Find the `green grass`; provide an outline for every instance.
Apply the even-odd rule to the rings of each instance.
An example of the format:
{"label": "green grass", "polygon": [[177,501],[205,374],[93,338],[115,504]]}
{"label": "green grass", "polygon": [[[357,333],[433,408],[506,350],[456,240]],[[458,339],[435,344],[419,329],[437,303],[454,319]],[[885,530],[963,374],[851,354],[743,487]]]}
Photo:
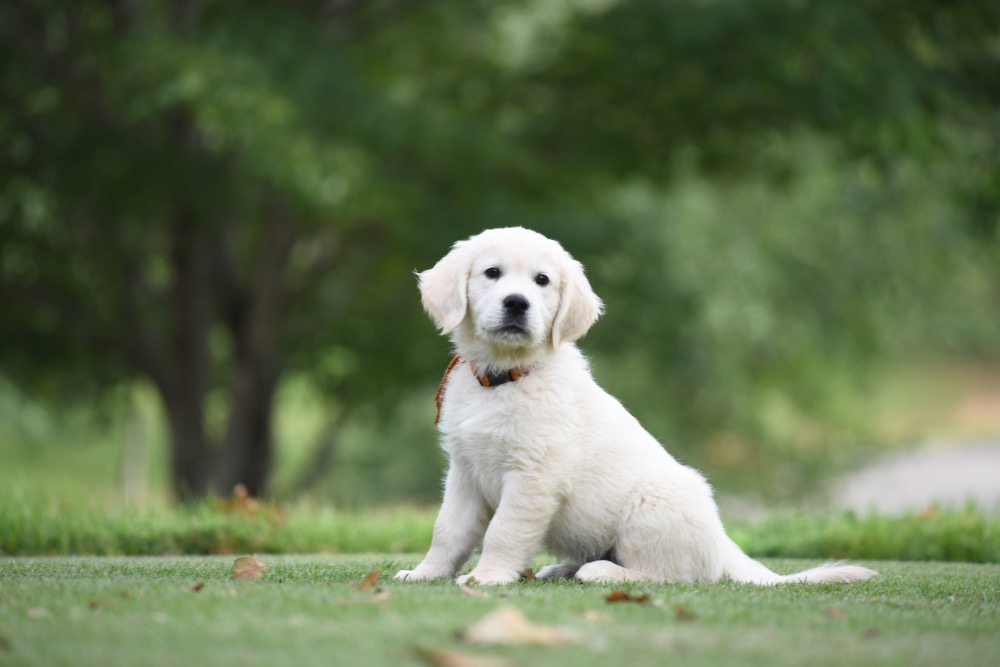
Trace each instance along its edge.
{"label": "green grass", "polygon": [[[0,493],[0,555],[140,555],[260,553],[399,553],[424,551],[429,544],[436,508],[395,507],[367,510],[345,511],[305,504],[282,506],[264,504],[252,509],[216,501],[190,507],[133,509],[88,502],[44,501],[32,496]],[[852,514],[781,514],[757,523],[731,522],[728,533],[751,555],[769,557],[836,558],[892,560],[931,560],[1000,563],[1000,515],[968,507],[961,509],[936,509],[895,517]]]}
{"label": "green grass", "polygon": [[972,504],[962,508],[930,508],[897,516],[874,514],[859,515],[852,512],[824,515],[803,513],[773,515],[758,523],[748,524],[733,523],[728,532],[747,552],[758,557],[843,558],[859,558],[885,560],[926,560],[989,563],[1000,563],[1000,514],[979,511]]}
{"label": "green grass", "polygon": [[429,543],[435,511],[406,506],[354,511],[344,511],[301,504],[284,508],[264,503],[252,511],[228,508],[224,502],[207,502],[190,507],[134,509],[28,498],[4,498],[0,493],[0,555],[50,555],[73,554],[115,555],[216,554],[242,552],[297,553],[335,552],[345,553],[382,552],[415,552],[425,549]]}
{"label": "green grass", "polygon": [[[416,556],[260,556],[270,567],[259,582],[232,582],[232,557],[110,558],[0,558],[0,665],[202,665],[247,667],[254,665],[419,665],[418,648],[504,657],[519,665],[731,665],[776,667],[810,665],[996,665],[1000,656],[1000,565],[865,562],[882,573],[874,580],[849,586],[759,588],[734,584],[629,586],[651,596],[647,604],[605,602],[608,586],[529,581],[471,598],[449,582],[394,583],[390,575],[399,567],[414,563]],[[463,645],[455,633],[501,605],[514,605],[534,622],[566,628],[577,640],[565,646],[480,647]],[[348,587],[373,567],[381,568],[381,595]],[[805,561],[767,561],[775,569],[788,572],[813,564]]]}

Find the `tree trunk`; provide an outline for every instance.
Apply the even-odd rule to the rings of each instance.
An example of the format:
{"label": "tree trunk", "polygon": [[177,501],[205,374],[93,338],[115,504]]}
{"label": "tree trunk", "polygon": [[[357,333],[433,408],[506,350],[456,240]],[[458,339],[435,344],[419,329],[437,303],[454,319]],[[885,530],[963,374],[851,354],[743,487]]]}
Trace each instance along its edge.
{"label": "tree trunk", "polygon": [[204,406],[209,386],[211,356],[208,341],[211,324],[211,293],[208,258],[198,226],[187,213],[182,211],[175,219],[170,259],[173,277],[170,305],[170,325],[167,354],[169,366],[160,388],[171,430],[171,455],[173,486],[178,497],[185,500],[202,496],[207,492],[211,452],[204,421]]}
{"label": "tree trunk", "polygon": [[250,371],[240,371],[241,378],[235,382],[232,408],[229,417],[229,424],[212,481],[212,490],[221,495],[230,495],[238,484],[243,485],[251,496],[258,497],[265,494],[273,460],[273,441],[272,418],[275,381],[256,377]]}
{"label": "tree trunk", "polygon": [[243,299],[247,307],[234,309],[239,315],[230,322],[231,334],[234,340],[235,356],[230,385],[230,412],[217,466],[214,473],[213,487],[217,493],[228,495],[237,484],[242,484],[253,497],[265,494],[273,457],[272,411],[275,391],[280,374],[278,356],[280,325],[287,297],[283,276],[294,239],[294,232],[280,213],[276,213],[265,235],[263,251],[248,298]]}
{"label": "tree trunk", "polygon": [[[264,495],[273,459],[272,415],[275,392],[280,375],[279,348],[282,317],[288,296],[284,276],[295,234],[280,210],[275,211],[260,243],[250,280],[240,281],[229,260],[220,229],[200,224],[181,209],[173,222],[169,260],[172,276],[164,336],[157,336],[138,315],[144,287],[139,281],[132,291],[131,318],[133,339],[130,350],[137,365],[152,379],[160,395],[170,430],[172,487],[177,497],[186,502],[213,492],[228,497],[239,483],[253,496]],[[225,327],[233,343],[228,387],[213,385],[213,375],[220,371],[208,345],[214,327]],[[212,387],[228,389],[229,407],[225,430],[218,441],[211,436],[205,420],[206,400]]]}
{"label": "tree trunk", "polygon": [[209,450],[202,421],[202,409],[200,402],[184,401],[163,397],[166,408],[170,433],[172,488],[177,498],[186,501],[202,497],[208,492],[209,468]]}

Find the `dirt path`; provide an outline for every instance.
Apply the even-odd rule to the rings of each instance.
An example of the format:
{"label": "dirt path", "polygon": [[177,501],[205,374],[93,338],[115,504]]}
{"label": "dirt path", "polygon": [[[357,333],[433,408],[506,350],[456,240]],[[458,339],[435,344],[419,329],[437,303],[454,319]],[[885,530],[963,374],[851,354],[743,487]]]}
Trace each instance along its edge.
{"label": "dirt path", "polygon": [[861,512],[871,509],[887,513],[896,513],[911,509],[923,509],[934,503],[951,506],[960,506],[971,500],[984,509],[1000,508],[1000,436],[955,443],[936,443],[914,450],[891,455],[847,476],[833,487],[832,502],[834,506],[853,509]]}

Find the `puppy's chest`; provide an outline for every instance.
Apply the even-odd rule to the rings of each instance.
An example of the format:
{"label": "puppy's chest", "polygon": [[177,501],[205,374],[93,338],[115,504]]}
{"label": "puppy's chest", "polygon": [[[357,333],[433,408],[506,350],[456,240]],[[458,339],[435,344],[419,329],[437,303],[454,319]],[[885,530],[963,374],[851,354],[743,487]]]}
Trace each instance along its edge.
{"label": "puppy's chest", "polygon": [[508,472],[530,470],[542,466],[567,434],[553,427],[558,421],[559,406],[549,401],[536,383],[529,382],[527,378],[497,387],[483,388],[470,376],[463,378],[448,387],[443,404],[440,428],[443,435],[442,445],[453,461],[472,473],[484,487],[494,487]]}
{"label": "puppy's chest", "polygon": [[444,416],[440,424],[444,439],[443,445],[451,456],[460,458],[473,457],[480,461],[500,464],[519,461],[540,439],[537,419],[531,418],[525,413],[537,411],[524,403],[523,398],[515,395],[517,387],[482,388],[477,386],[471,391],[444,403]]}
{"label": "puppy's chest", "polygon": [[444,390],[440,428],[447,435],[481,434],[485,433],[501,437],[508,434],[515,434],[523,437],[552,407],[541,379],[529,376],[494,387],[482,387],[478,380],[463,368],[454,370]]}

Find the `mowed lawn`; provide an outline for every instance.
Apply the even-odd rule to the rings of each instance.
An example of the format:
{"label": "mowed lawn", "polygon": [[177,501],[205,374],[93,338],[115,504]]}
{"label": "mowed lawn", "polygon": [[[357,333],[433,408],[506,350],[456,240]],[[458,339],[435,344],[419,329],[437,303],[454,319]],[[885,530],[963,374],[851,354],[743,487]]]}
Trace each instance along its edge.
{"label": "mowed lawn", "polygon": [[[257,581],[233,581],[234,557],[34,557],[0,559],[0,665],[246,666],[251,665],[450,665],[456,667],[501,667],[505,665],[762,665],[902,665],[994,666],[1000,663],[1000,564],[864,562],[882,573],[876,580],[848,586],[787,586],[767,588],[733,584],[604,586],[527,580],[501,589],[461,589],[450,582],[398,583],[390,578],[399,567],[413,565],[417,556],[258,556],[268,567]],[[461,633],[496,610],[513,606],[531,623],[527,630],[501,627],[511,645],[471,644]],[[772,568],[786,573],[814,565],[815,561],[767,560]],[[374,585],[357,584],[375,567],[382,573]],[[632,599],[608,602],[609,592],[626,591]]]}

